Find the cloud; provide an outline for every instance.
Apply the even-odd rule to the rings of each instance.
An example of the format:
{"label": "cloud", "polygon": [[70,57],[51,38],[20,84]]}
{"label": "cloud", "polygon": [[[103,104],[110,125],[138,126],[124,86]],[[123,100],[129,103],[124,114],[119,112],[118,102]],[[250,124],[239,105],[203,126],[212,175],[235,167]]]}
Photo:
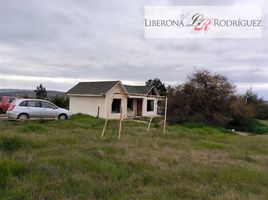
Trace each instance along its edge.
{"label": "cloud", "polygon": [[[266,1],[248,1],[228,0],[217,2],[211,0],[173,1],[158,1],[140,0],[135,1],[113,0],[109,1],[63,0],[46,1],[36,0],[0,0],[0,87],[27,88],[34,87],[40,82],[54,89],[67,90],[78,80],[122,80],[140,84],[150,78],[158,77],[165,82],[169,83],[185,81],[186,75],[197,69],[209,69],[214,72],[220,73],[226,76],[234,83],[239,83],[239,91],[245,91],[246,86],[259,88],[258,84],[263,86],[259,94],[268,98],[267,82],[268,78],[268,48],[267,23],[264,26],[262,39],[145,39],[143,26],[144,12],[144,5],[168,4],[187,5],[191,4],[210,5],[225,5],[255,4],[267,7]],[[264,8],[263,15],[267,22],[267,13]],[[55,84],[59,79],[61,84]]]}

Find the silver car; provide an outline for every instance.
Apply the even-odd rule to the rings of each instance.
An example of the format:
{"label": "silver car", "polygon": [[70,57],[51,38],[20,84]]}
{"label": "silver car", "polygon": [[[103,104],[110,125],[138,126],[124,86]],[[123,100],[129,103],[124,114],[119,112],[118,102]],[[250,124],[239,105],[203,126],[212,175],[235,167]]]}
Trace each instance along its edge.
{"label": "silver car", "polygon": [[13,101],[8,110],[7,113],[8,118],[14,119],[25,120],[32,118],[57,118],[61,120],[67,119],[71,118],[72,115],[70,111],[62,108],[60,108],[50,102],[45,100],[35,99],[15,99],[17,100]]}

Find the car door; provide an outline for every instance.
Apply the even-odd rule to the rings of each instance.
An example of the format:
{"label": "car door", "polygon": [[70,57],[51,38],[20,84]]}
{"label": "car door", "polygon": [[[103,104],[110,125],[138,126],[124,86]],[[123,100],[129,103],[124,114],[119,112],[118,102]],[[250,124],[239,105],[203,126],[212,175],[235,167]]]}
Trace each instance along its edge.
{"label": "car door", "polygon": [[30,118],[40,118],[41,114],[41,109],[40,102],[36,100],[28,100],[26,105],[24,108],[23,106],[24,112],[28,114]]}
{"label": "car door", "polygon": [[45,101],[41,101],[40,104],[41,102],[41,117],[44,118],[54,118],[58,116],[57,109],[58,108],[54,105],[50,103]]}

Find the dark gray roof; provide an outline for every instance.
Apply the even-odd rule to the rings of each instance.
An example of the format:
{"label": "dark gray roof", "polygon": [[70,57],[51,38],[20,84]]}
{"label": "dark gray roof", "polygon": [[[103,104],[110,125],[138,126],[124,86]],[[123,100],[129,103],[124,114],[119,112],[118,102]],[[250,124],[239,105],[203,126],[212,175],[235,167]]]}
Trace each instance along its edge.
{"label": "dark gray roof", "polygon": [[82,94],[99,95],[103,95],[107,93],[110,89],[116,85],[119,81],[102,81],[100,82],[80,82],[68,91],[67,94]]}
{"label": "dark gray roof", "polygon": [[[67,94],[78,94],[97,95],[103,95],[105,94],[112,88],[121,81],[101,81],[99,82],[81,82],[76,85],[67,92]],[[123,85],[126,90],[129,94],[141,94],[145,95],[149,93],[152,90],[153,86],[137,86]]]}
{"label": "dark gray roof", "polygon": [[124,86],[126,89],[128,93],[133,94],[148,94],[153,87],[154,86],[134,86],[124,85]]}

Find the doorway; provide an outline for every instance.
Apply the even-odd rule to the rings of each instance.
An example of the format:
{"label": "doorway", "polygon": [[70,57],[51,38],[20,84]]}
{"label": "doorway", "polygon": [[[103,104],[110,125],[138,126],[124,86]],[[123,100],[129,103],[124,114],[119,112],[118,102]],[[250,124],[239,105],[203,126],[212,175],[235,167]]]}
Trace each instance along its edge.
{"label": "doorway", "polygon": [[137,116],[142,116],[142,109],[143,103],[143,99],[137,99]]}

